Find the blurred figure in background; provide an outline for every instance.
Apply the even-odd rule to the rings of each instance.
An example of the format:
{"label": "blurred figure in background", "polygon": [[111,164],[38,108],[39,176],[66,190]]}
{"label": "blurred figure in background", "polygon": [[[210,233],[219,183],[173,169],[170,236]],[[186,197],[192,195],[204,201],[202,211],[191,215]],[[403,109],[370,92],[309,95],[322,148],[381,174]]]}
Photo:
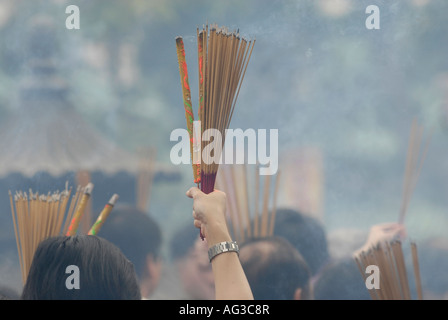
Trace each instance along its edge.
{"label": "blurred figure in background", "polygon": [[366,285],[354,258],[363,251],[367,251],[378,244],[395,240],[402,239],[406,236],[406,232],[405,228],[402,224],[394,223],[382,223],[371,227],[365,242],[361,247],[353,251],[352,255],[341,258],[335,259],[323,268],[315,280],[314,287],[315,300],[370,300],[371,297]]}
{"label": "blurred figure in background", "polygon": [[314,296],[315,300],[370,300],[371,298],[362,276],[355,261],[352,257],[349,257],[333,261],[322,269],[321,273],[314,285]]}
{"label": "blurred figure in background", "polygon": [[[41,242],[36,250],[21,298],[25,300],[128,300],[142,300],[141,289],[139,283],[133,264],[115,244],[99,236],[93,235],[77,235],[51,237]],[[205,194],[197,188],[190,188],[185,195],[193,199],[193,225],[201,230],[210,252],[209,261],[212,268],[215,285],[215,299],[230,300],[253,300],[253,295],[238,256],[239,250],[237,245],[220,252],[219,247],[224,243],[233,243],[226,222],[226,197],[224,193],[216,190],[209,194]],[[130,243],[134,240],[139,241],[143,239],[134,239],[131,230],[124,227],[127,219],[132,220],[134,216],[141,220],[140,213],[130,210],[125,210],[122,214],[116,215],[116,219],[109,226],[117,225],[116,234],[122,234],[123,243]],[[139,251],[141,257],[147,261],[151,258]],[[152,232],[143,226],[142,230],[147,234]],[[139,242],[133,242],[134,247],[139,247]],[[147,265],[140,264],[144,272]],[[74,271],[67,272],[69,265]],[[135,228],[135,219],[131,225]],[[139,281],[147,284],[143,278]],[[127,252],[130,256],[132,251]]]}
{"label": "blurred figure in background", "polygon": [[215,298],[215,290],[212,269],[209,260],[207,243],[201,240],[197,229],[189,222],[181,225],[175,233],[170,242],[170,250],[172,261],[173,261],[185,294],[185,299],[198,300],[211,300]]}
{"label": "blurred figure in background", "polygon": [[309,267],[312,276],[316,276],[319,272],[330,260],[330,255],[328,250],[326,230],[322,224],[316,219],[301,213],[295,210],[283,208],[277,210],[273,235],[282,237],[291,243],[303,257]]}
{"label": "blurred figure in background", "polygon": [[162,267],[161,247],[162,243],[162,235],[160,227],[157,223],[151,216],[131,205],[117,205],[113,210],[107,220],[99,231],[98,236],[102,237],[115,244],[134,265],[140,285],[142,298],[149,299],[158,286],[161,277]]}
{"label": "blurred figure in background", "polygon": [[299,252],[284,238],[275,237],[263,237],[250,239],[242,243],[240,250],[240,259],[253,293],[255,300],[311,300],[313,296],[312,291],[310,286],[311,272],[306,262]]}

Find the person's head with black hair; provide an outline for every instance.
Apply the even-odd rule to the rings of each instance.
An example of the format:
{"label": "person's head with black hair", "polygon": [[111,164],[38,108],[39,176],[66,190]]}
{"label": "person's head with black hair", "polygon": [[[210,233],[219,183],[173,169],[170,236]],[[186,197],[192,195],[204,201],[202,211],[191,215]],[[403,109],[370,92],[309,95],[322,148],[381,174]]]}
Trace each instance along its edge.
{"label": "person's head with black hair", "polygon": [[315,300],[370,300],[371,297],[356,263],[353,257],[347,257],[333,261],[324,267],[314,285],[314,296]]}
{"label": "person's head with black hair", "polygon": [[240,245],[240,259],[254,296],[255,300],[303,300],[312,299],[312,292],[310,286],[311,272],[306,262],[299,252],[287,241],[284,238],[272,236],[248,239]]}
{"label": "person's head with black hair", "polygon": [[171,239],[170,244],[170,249],[171,257],[175,265],[184,291],[188,299],[199,300],[210,300],[215,298],[215,289],[212,269],[209,260],[207,242],[201,240],[198,231],[191,222],[187,222],[180,225]]}
{"label": "person's head with black hair", "polygon": [[304,258],[308,265],[313,276],[317,274],[321,268],[329,262],[330,258],[328,247],[327,236],[325,228],[317,219],[292,209],[281,208],[276,211],[274,230],[273,234],[284,238],[290,242],[300,253]]}
{"label": "person's head with black hair", "polygon": [[115,244],[134,265],[142,292],[142,297],[149,298],[156,289],[159,283],[161,277],[162,263],[161,251],[162,239],[161,229],[155,219],[145,212],[140,210],[133,205],[117,205],[113,210],[105,223],[97,234]]}
{"label": "person's head with black hair", "polygon": [[101,237],[89,235],[76,235],[74,236],[60,236],[48,238],[40,243],[35,252],[25,285],[20,299],[27,300],[141,300],[141,294],[133,264],[123,254],[118,247]]}

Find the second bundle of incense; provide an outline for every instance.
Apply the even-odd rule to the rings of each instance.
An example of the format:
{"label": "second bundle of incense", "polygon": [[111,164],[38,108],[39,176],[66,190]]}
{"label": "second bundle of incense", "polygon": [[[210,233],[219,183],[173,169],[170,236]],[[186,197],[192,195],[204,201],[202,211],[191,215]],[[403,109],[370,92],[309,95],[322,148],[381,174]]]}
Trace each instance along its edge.
{"label": "second bundle of incense", "polygon": [[[409,281],[409,276],[405,261],[405,256],[403,250],[401,241],[397,240],[394,241],[381,243],[367,250],[360,252],[355,256],[355,260],[365,282],[371,282],[367,273],[368,267],[376,266],[378,274],[376,279],[379,283],[374,283],[374,288],[367,288],[373,300],[410,300],[412,297]],[[423,299],[419,265],[418,261],[417,248],[416,244],[412,241],[411,245],[412,259],[418,300]]]}
{"label": "second bundle of incense", "polygon": [[[27,193],[22,191],[17,191],[15,195],[9,192],[12,217],[23,283],[25,283],[32,261],[35,252],[40,242],[49,237],[63,235],[72,236],[77,234],[79,225],[92,192],[93,187],[93,183],[88,183],[86,187],[78,187],[75,194],[71,196],[72,191],[67,184],[65,190],[44,194],[40,194],[31,190]],[[88,234],[93,235],[97,234],[110,213],[118,198],[118,195],[114,194],[106,205],[95,223],[91,228]]]}

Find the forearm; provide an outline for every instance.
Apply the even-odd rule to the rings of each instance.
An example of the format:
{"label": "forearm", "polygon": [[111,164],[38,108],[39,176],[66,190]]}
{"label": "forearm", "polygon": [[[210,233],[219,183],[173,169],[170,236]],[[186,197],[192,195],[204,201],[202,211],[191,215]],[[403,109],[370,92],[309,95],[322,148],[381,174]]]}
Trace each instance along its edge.
{"label": "forearm", "polygon": [[[228,230],[226,220],[226,194],[217,190],[209,194],[205,194],[197,188],[193,187],[188,190],[186,194],[189,197],[194,199],[193,208],[194,225],[200,229],[206,239],[209,249],[217,244],[224,242],[231,242],[232,239]],[[211,261],[215,284],[215,298],[219,300],[253,300],[253,295],[237,253],[233,251],[229,251],[216,254]]]}
{"label": "forearm", "polygon": [[[252,292],[242,267],[237,252],[225,252],[214,257],[211,262],[215,280],[215,295],[217,300],[252,300],[253,298]],[[207,239],[209,248],[220,242],[227,241],[232,241],[231,237],[226,228],[221,225],[214,225]]]}

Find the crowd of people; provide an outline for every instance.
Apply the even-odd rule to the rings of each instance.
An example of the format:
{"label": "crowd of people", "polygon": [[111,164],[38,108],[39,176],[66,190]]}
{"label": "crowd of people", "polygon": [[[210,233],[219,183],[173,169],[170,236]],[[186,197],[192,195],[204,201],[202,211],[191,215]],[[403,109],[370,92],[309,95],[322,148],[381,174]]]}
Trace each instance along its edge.
{"label": "crowd of people", "polygon": [[[117,206],[98,235],[56,236],[42,241],[36,251],[23,290],[19,293],[7,287],[0,287],[0,299],[47,300],[144,300],[157,299],[162,275],[169,265],[176,275],[177,292],[170,297],[168,292],[162,299],[220,300],[370,300],[371,296],[353,257],[363,251],[387,241],[406,239],[406,227],[397,223],[387,223],[372,226],[364,241],[357,249],[342,256],[331,254],[327,232],[321,222],[313,217],[292,209],[277,209],[275,227],[272,235],[248,238],[240,244],[234,241],[228,227],[226,211],[227,200],[225,192],[217,190],[207,195],[195,187],[188,190],[186,195],[192,199],[192,219],[181,225],[169,242],[170,258],[165,260],[161,251],[165,239],[160,226],[149,214],[129,205]],[[421,258],[421,268],[425,297],[429,299],[447,299],[447,279],[440,278],[434,279],[425,275],[434,273],[434,263],[447,264],[447,244],[440,239],[423,245],[420,251]],[[67,272],[69,266],[75,266],[78,274]],[[199,230],[204,239],[199,238]]]}

